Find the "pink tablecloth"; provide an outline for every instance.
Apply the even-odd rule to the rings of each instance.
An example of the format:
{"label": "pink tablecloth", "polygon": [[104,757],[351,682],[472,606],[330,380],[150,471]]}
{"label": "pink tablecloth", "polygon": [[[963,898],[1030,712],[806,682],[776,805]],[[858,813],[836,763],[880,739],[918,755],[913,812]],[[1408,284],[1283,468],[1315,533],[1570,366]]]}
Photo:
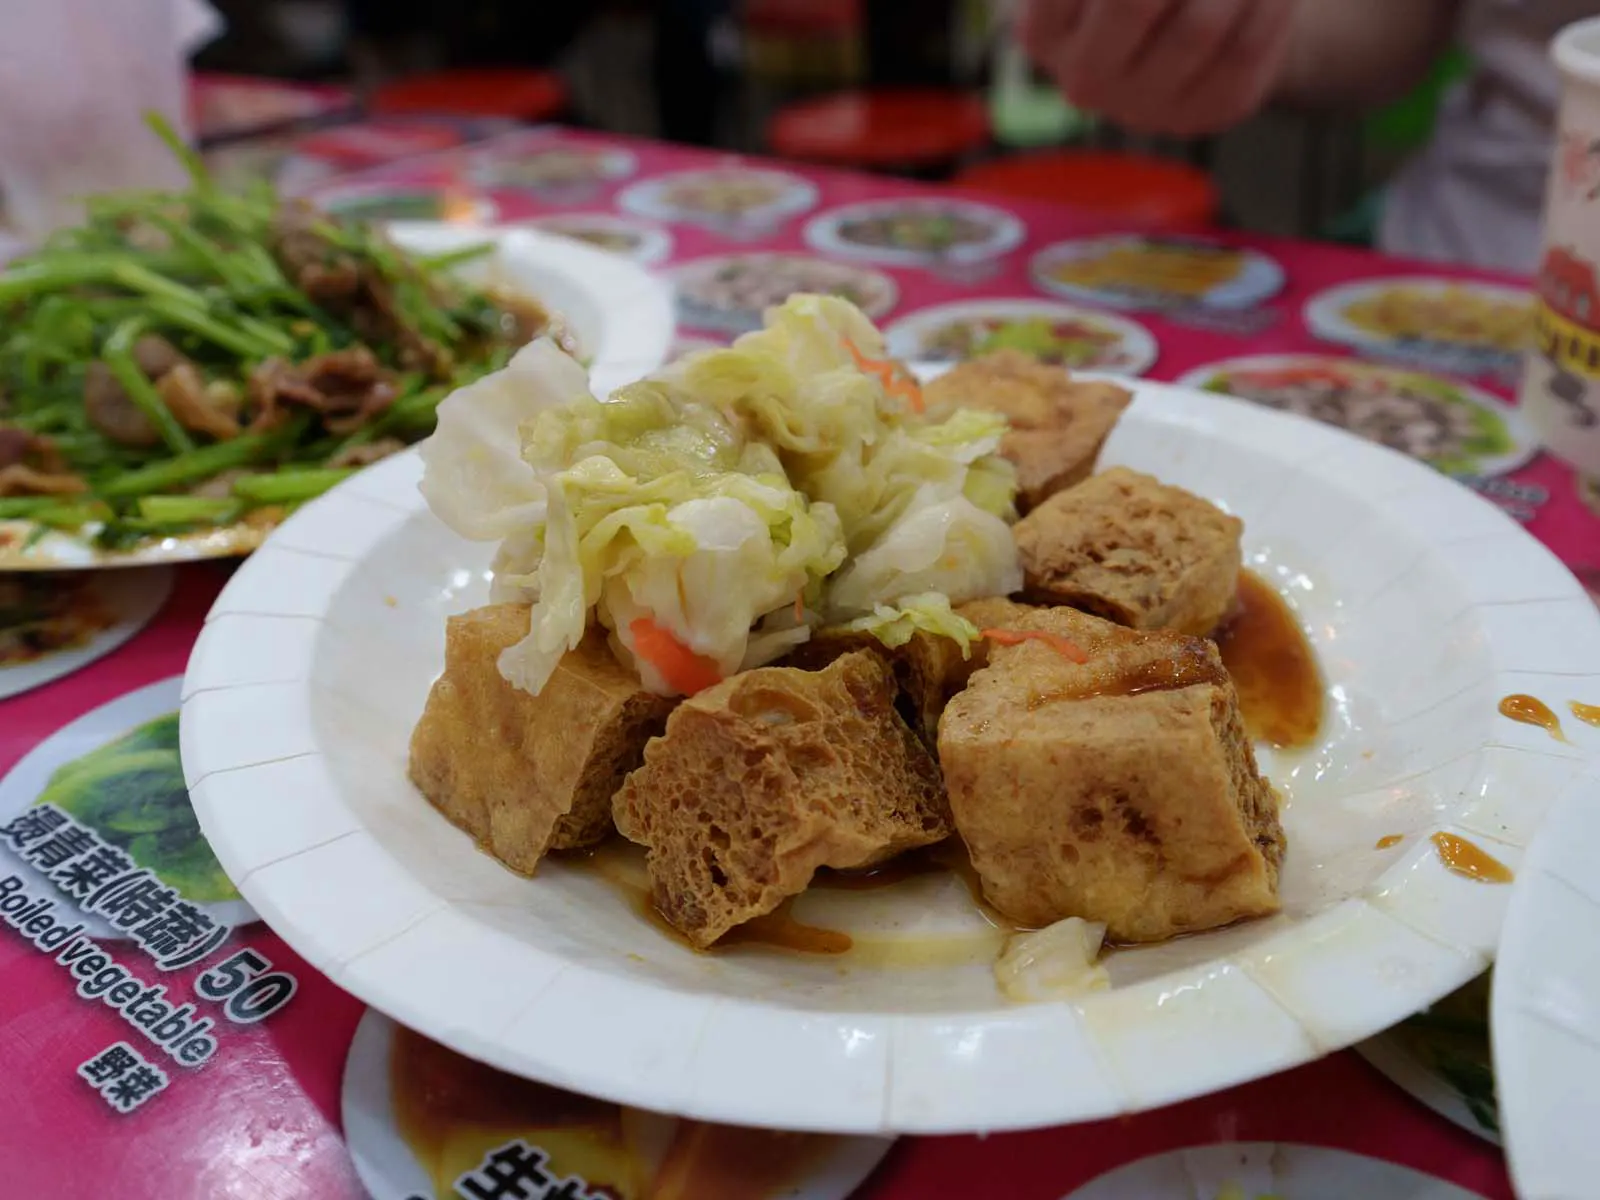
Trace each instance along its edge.
{"label": "pink tablecloth", "polygon": [[[51,897],[42,845],[6,823],[35,798],[49,769],[175,707],[178,677],[225,567],[185,567],[160,616],[119,650],[60,680],[0,704],[0,812],[0,874],[0,1054],[11,1080],[0,1099],[0,1190],[8,1195],[184,1199],[360,1196],[363,1179],[384,1197],[427,1193],[382,1180],[395,1138],[346,1124],[360,1109],[347,1059],[363,1006],[311,969],[250,914],[221,907],[232,935],[197,965],[165,972],[147,950],[93,922],[63,946],[35,947],[27,923],[34,910],[7,896]],[[327,203],[516,221],[580,214],[686,280],[683,336],[723,340],[748,314],[718,303],[697,260],[771,252],[825,256],[868,273],[844,277],[890,327],[933,306],[978,300],[1054,301],[1108,311],[1062,294],[1058,244],[1116,231],[1113,224],[1047,206],[999,203],[1001,221],[978,209],[970,246],[902,264],[869,263],[831,212],[842,206],[949,194],[898,181],[787,167],[790,178],[745,177],[767,208],[738,223],[685,211],[684,193],[659,181],[678,170],[761,166],[691,150],[542,129],[390,163],[322,186]],[[1497,1147],[1411,1098],[1350,1051],[1293,1072],[1160,1112],[1084,1126],[984,1138],[902,1139],[857,1194],[869,1200],[962,1196],[1041,1200],[1191,1195],[1158,1187],[1161,1154],[1206,1146],[1245,1165],[1270,1161],[1302,1181],[1379,1160],[1395,1165],[1363,1197],[1412,1196],[1416,1172],[1492,1200],[1512,1195]],[[1121,350],[1165,380],[1241,355],[1351,355],[1308,325],[1307,306],[1335,286],[1438,270],[1329,246],[1226,237],[1245,257],[1163,247],[1190,298],[1124,313],[1150,336],[1125,330]],[[1566,468],[1533,445],[1515,419],[1507,360],[1483,346],[1453,349],[1411,341],[1367,349],[1430,367],[1453,403],[1481,414],[1491,432],[1464,467],[1470,484],[1510,511],[1590,582],[1600,587],[1600,521]],[[289,975],[295,984],[283,1007],[255,1023],[237,999],[250,975]],[[567,1195],[505,1176],[495,1196]],[[199,1066],[182,1061],[172,1039],[211,1047]],[[843,1194],[815,1181],[796,1195],[828,1200]],[[253,993],[269,1009],[290,987]],[[1118,284],[1102,257],[1096,288]],[[1343,308],[1322,300],[1318,328]],[[466,1175],[455,1195],[479,1195]],[[56,913],[72,912],[71,901],[56,895]]]}

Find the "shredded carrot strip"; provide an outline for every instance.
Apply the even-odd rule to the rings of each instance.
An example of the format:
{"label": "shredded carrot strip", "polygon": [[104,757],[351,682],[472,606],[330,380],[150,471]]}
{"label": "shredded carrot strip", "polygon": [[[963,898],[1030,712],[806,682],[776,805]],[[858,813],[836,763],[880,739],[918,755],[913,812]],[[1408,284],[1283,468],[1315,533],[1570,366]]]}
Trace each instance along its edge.
{"label": "shredded carrot strip", "polygon": [[793,611],[795,620],[797,624],[803,623],[805,618],[805,613],[803,601],[803,591],[797,591],[794,602]]}
{"label": "shredded carrot strip", "polygon": [[853,342],[846,341],[846,345],[859,370],[878,378],[886,394],[903,399],[914,412],[922,413],[925,407],[920,387],[904,375],[892,361],[873,359],[865,356]]}
{"label": "shredded carrot strip", "polygon": [[1030,640],[1042,642],[1073,662],[1084,663],[1088,661],[1088,654],[1076,643],[1063,635],[1041,630],[986,629],[981,631],[981,637],[1000,645],[1014,646]]}
{"label": "shredded carrot strip", "polygon": [[693,695],[720,682],[722,678],[720,670],[713,660],[695,653],[676,638],[672,633],[648,618],[638,618],[630,623],[629,629],[633,639],[635,653],[658,671],[668,686],[685,695]]}

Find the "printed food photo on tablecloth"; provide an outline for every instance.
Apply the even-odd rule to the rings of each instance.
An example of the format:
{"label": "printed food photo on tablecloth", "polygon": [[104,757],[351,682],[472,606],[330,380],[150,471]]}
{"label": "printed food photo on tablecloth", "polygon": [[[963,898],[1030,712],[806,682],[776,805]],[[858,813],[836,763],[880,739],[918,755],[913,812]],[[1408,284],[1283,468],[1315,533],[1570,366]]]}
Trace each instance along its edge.
{"label": "printed food photo on tablecloth", "polygon": [[458,1054],[369,1010],[360,1021],[346,1060],[341,1105],[345,1135],[360,1178],[374,1200],[440,1200],[492,1196],[556,1196],[586,1200],[847,1200],[878,1165],[893,1140],[778,1132],[703,1123],[623,1107],[509,1075]]}
{"label": "printed food photo on tablecloth", "polygon": [[1539,450],[1538,442],[1515,409],[1479,387],[1422,373],[1329,356],[1309,355],[1264,355],[1225,360],[1189,372],[1178,383],[1229,395],[1333,425],[1426,462],[1444,472],[1461,477],[1488,477],[1506,474],[1527,463]]}
{"label": "printed food photo on tablecloth", "polygon": [[578,203],[591,198],[613,184],[632,175],[637,169],[637,156],[624,148],[575,141],[550,132],[531,132],[498,139],[482,147],[469,158],[466,176],[479,186],[526,192],[549,203]]}
{"label": "printed food photo on tablecloth", "polygon": [[1477,1194],[1411,1168],[1344,1150],[1288,1143],[1258,1142],[1202,1146],[1156,1154],[1114,1169],[1069,1194],[1064,1200],[1358,1200],[1482,1200]]}
{"label": "printed food photo on tablecloth", "polygon": [[655,224],[607,212],[573,212],[533,218],[523,223],[532,228],[585,242],[647,266],[656,265],[671,256],[674,242],[669,231]]}
{"label": "printed food photo on tablecloth", "polygon": [[1438,1113],[1472,1133],[1498,1144],[1499,1126],[1490,1042],[1489,1006],[1492,970],[1397,1026],[1358,1046],[1357,1051],[1386,1077]]}
{"label": "printed food photo on tablecloth", "polygon": [[1035,283],[1044,290],[1076,300],[1122,308],[1158,310],[1169,315],[1191,312],[1235,313],[1261,304],[1280,292],[1286,278],[1281,265],[1262,251],[1188,237],[1122,234],[1061,241],[1036,253],[1030,267]]}
{"label": "printed food photo on tablecloth", "polygon": [[[50,881],[44,889],[84,909],[84,930],[90,937],[135,940],[166,965],[152,944],[167,935],[143,922],[151,895],[170,891],[169,901],[201,916],[223,932],[258,919],[218,863],[196,820],[184,780],[177,737],[181,679],[174,677],[131,692],[71,722],[33,749],[0,782],[0,826],[37,825],[44,836],[25,840],[0,838],[0,864],[12,858]],[[108,894],[106,886],[130,872],[145,873],[138,896],[131,887]]]}
{"label": "printed food photo on tablecloth", "polygon": [[692,328],[737,333],[761,328],[764,310],[783,302],[790,295],[805,292],[835,295],[851,301],[873,320],[891,312],[898,300],[898,287],[891,277],[875,269],[798,254],[776,252],[739,254],[694,260],[675,266],[669,273],[675,286],[679,323]]}
{"label": "printed food photo on tablecloth", "polygon": [[632,183],[617,196],[617,203],[625,211],[647,219],[700,225],[725,234],[751,236],[770,234],[787,221],[815,207],[819,195],[816,186],[804,177],[781,170],[734,165],[673,172]]}
{"label": "printed food photo on tablecloth", "polygon": [[352,221],[439,221],[460,224],[485,224],[495,221],[499,210],[490,198],[452,183],[369,183],[338,185],[317,189],[309,196],[317,206],[333,216]]}
{"label": "printed food photo on tablecloth", "polygon": [[1534,342],[1534,298],[1524,289],[1465,280],[1419,277],[1396,277],[1348,283],[1322,292],[1308,302],[1303,313],[1307,327],[1321,339],[1350,347],[1361,353],[1453,374],[1496,376],[1510,381],[1520,371],[1523,355]]}
{"label": "printed food photo on tablecloth", "polygon": [[1027,235],[1023,221],[1007,211],[987,204],[942,197],[907,197],[851,205],[826,212],[811,219],[805,227],[805,240],[811,248],[830,257],[856,259],[900,266],[972,265],[992,261],[1016,249]]}
{"label": "printed food photo on tablecloth", "polygon": [[172,587],[172,572],[164,567],[103,572],[14,572],[0,575],[0,700],[65,676],[104,657],[128,641],[158,613]]}
{"label": "printed food photo on tablecloth", "polygon": [[1156,339],[1144,326],[1127,317],[1060,302],[1017,298],[995,298],[951,303],[918,310],[890,324],[884,332],[890,355],[899,359],[932,362],[956,362],[1004,349],[1023,351],[1052,366],[1138,375],[1149,369],[1159,355]]}

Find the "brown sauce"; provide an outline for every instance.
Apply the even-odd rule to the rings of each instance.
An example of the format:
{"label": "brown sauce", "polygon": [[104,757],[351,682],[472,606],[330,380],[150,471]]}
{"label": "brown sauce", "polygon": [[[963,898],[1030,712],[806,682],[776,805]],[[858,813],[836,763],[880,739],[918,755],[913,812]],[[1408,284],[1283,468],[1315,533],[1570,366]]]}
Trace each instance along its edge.
{"label": "brown sauce", "polygon": [[1375,849],[1382,850],[1390,848],[1401,843],[1404,839],[1404,835],[1396,834],[1391,834],[1380,838],[1375,844]]}
{"label": "brown sauce", "polygon": [[1157,691],[1175,691],[1195,686],[1221,684],[1227,677],[1227,671],[1218,667],[1205,650],[1204,643],[1197,642],[1174,657],[1157,659],[1130,670],[1097,672],[1080,687],[1055,690],[1029,697],[1027,708],[1032,711],[1060,702],[1092,699],[1110,696],[1134,696]]}
{"label": "brown sauce", "polygon": [[844,954],[852,950],[853,940],[848,933],[809,925],[794,919],[791,910],[792,901],[786,901],[773,912],[747,922],[730,930],[713,949],[736,945],[760,945],[811,954],[832,955]]}
{"label": "brown sauce", "polygon": [[1500,884],[1513,882],[1514,874],[1508,867],[1471,842],[1450,833],[1437,832],[1431,838],[1445,867],[1454,873],[1478,882]]}
{"label": "brown sauce", "polygon": [[975,907],[992,926],[1008,933],[1019,931],[1020,927],[991,907],[984,896],[981,878],[973,865],[968,850],[957,836],[943,843],[905,853],[878,867],[863,871],[835,871],[823,869],[814,876],[811,886],[815,888],[854,891],[878,890],[928,876],[953,875],[962,883]]}
{"label": "brown sauce", "polygon": [[[644,870],[643,851],[624,842],[614,840],[589,851],[562,855],[560,860],[571,866],[591,872],[615,888],[643,918],[681,945],[691,946],[683,934],[670,924],[654,904]],[[787,901],[775,911],[730,930],[708,953],[714,953],[735,945],[761,945],[810,954],[835,955],[847,953],[854,945],[850,934],[803,923],[792,916],[791,902]]]}
{"label": "brown sauce", "polygon": [[1214,636],[1225,665],[1234,682],[1245,726],[1253,737],[1284,749],[1307,746],[1315,740],[1323,722],[1324,686],[1312,648],[1291,609],[1271,585],[1250,571],[1241,572],[1235,611]]}
{"label": "brown sauce", "polygon": [[1600,727],[1600,705],[1588,704],[1577,701],[1570,701],[1568,706],[1573,716],[1583,723],[1593,726]]}
{"label": "brown sauce", "polygon": [[1498,712],[1512,721],[1542,728],[1558,741],[1567,741],[1558,716],[1546,703],[1532,696],[1524,694],[1512,694],[1503,698],[1498,705]]}

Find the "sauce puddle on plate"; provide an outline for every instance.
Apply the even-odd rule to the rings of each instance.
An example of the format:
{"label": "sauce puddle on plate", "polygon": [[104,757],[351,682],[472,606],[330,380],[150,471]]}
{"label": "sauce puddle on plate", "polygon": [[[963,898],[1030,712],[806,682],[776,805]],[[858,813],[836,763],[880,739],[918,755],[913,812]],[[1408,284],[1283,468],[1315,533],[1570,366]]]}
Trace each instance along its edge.
{"label": "sauce puddle on plate", "polygon": [[[857,966],[898,969],[955,966],[990,960],[1006,937],[1020,929],[986,904],[978,876],[963,845],[955,838],[943,844],[903,854],[877,868],[858,871],[818,870],[811,883],[811,891],[871,892],[945,878],[957,879],[984,923],[977,930],[900,936],[890,932],[863,937],[799,919],[793,911],[797,898],[788,899],[773,912],[732,929],[709,950],[696,952],[716,955],[737,947],[756,947],[801,954],[845,959]],[[643,850],[617,838],[589,851],[560,854],[561,863],[603,880],[643,919],[681,946],[695,949],[657,910],[651,898]]]}
{"label": "sauce puddle on plate", "polygon": [[1497,708],[1501,715],[1516,722],[1543,728],[1554,740],[1567,741],[1558,716],[1547,704],[1533,696],[1522,694],[1514,694],[1503,697]]}
{"label": "sauce puddle on plate", "polygon": [[1589,704],[1570,700],[1568,706],[1574,717],[1586,724],[1593,726],[1600,727],[1600,705]]}
{"label": "sauce puddle on plate", "polygon": [[1381,850],[1390,848],[1398,844],[1404,840],[1404,835],[1400,834],[1391,834],[1381,837],[1375,844],[1375,849]]}
{"label": "sauce puddle on plate", "polygon": [[[589,851],[562,855],[561,860],[567,865],[596,875],[618,891],[636,912],[674,941],[686,946],[691,944],[658,911],[652,900],[642,849],[620,840],[613,840]],[[854,943],[846,932],[807,925],[794,918],[790,899],[770,913],[730,930],[711,951],[736,944],[761,945],[809,954],[836,955],[850,952]]]}
{"label": "sauce puddle on plate", "polygon": [[1512,870],[1471,842],[1456,835],[1437,831],[1431,838],[1445,867],[1452,872],[1477,882],[1497,884],[1511,883],[1514,878]]}
{"label": "sauce puddle on plate", "polygon": [[1281,749],[1304,747],[1314,742],[1321,728],[1324,708],[1324,686],[1311,645],[1290,607],[1270,584],[1250,571],[1241,572],[1235,611],[1214,634],[1223,662],[1235,685],[1244,722],[1252,736]]}

